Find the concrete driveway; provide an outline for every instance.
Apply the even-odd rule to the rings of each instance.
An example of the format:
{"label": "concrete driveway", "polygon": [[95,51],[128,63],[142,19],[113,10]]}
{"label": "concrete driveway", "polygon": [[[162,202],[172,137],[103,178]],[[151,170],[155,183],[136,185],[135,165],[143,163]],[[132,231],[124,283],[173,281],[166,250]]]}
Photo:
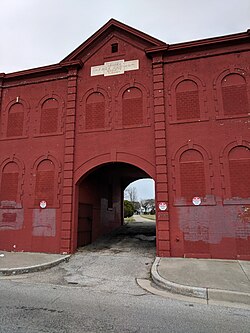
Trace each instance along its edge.
{"label": "concrete driveway", "polygon": [[63,285],[80,286],[89,289],[95,288],[96,291],[103,291],[113,293],[121,293],[137,295],[145,294],[145,291],[138,286],[136,282],[136,278],[145,279],[150,277],[150,269],[155,257],[155,223],[151,221],[143,219],[137,216],[136,218],[138,222],[132,222],[124,225],[110,235],[102,238],[94,243],[79,249],[70,259],[69,262],[61,264],[48,270],[40,272],[27,274],[16,278],[39,283],[49,283]]}
{"label": "concrete driveway", "polygon": [[93,288],[103,291],[131,293],[132,294],[145,293],[142,289],[137,286],[135,278],[149,278],[150,270],[155,254],[155,226],[152,222],[141,219],[139,222],[128,223],[110,235],[86,247],[79,249],[79,252],[72,257],[68,264],[62,265],[65,271],[64,279],[67,283],[80,285],[89,288]]}

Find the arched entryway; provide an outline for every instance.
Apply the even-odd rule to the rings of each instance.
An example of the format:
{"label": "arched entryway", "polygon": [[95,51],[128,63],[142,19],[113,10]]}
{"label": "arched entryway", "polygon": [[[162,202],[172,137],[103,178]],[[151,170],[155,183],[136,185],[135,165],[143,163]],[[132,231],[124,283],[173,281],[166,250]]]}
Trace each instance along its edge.
{"label": "arched entryway", "polygon": [[150,178],[150,175],[143,170],[131,164],[119,162],[101,164],[100,166],[93,168],[80,178],[76,186],[76,222],[74,242],[74,249],[84,246],[93,242],[97,239],[111,232],[122,225],[124,220],[123,215],[124,189],[132,182],[139,179]]}

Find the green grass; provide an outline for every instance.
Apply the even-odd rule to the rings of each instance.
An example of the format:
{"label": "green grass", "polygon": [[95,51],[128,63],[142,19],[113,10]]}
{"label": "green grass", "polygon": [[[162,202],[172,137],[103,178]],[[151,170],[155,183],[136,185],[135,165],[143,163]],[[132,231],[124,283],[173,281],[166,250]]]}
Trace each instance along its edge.
{"label": "green grass", "polygon": [[131,222],[135,222],[135,219],[132,217],[127,217],[129,218],[124,218],[124,222],[128,222],[127,223]]}
{"label": "green grass", "polygon": [[142,216],[143,218],[155,221],[156,217],[155,215],[149,215],[141,214],[141,218]]}

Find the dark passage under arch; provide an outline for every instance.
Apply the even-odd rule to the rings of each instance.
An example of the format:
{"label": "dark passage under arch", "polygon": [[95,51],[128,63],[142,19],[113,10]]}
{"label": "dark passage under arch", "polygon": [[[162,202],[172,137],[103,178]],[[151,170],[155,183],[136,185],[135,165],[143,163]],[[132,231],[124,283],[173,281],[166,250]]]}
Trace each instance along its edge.
{"label": "dark passage under arch", "polygon": [[116,162],[105,164],[93,169],[87,174],[82,177],[78,184],[78,224],[76,229],[77,233],[76,242],[76,247],[84,246],[94,241],[100,237],[109,233],[123,224],[123,212],[124,190],[130,183],[136,180],[150,177],[146,172],[139,168],[129,164]]}

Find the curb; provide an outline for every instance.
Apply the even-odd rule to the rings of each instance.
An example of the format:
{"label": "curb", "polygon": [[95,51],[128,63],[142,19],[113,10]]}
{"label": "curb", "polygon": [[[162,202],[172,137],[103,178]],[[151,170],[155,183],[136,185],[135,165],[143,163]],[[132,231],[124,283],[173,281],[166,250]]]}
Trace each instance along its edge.
{"label": "curb", "polygon": [[239,292],[235,291],[217,289],[201,287],[190,286],[184,285],[169,281],[165,279],[160,276],[157,269],[160,264],[161,257],[156,257],[151,269],[151,276],[154,283],[158,286],[172,293],[176,294],[180,294],[184,296],[188,296],[197,298],[204,299],[209,303],[214,301],[215,302],[235,303],[242,304],[249,306],[250,304],[250,293]]}
{"label": "curb", "polygon": [[31,266],[15,268],[5,269],[0,269],[0,276],[7,276],[14,275],[23,274],[31,272],[35,272],[47,269],[55,266],[63,262],[68,262],[71,255],[67,255],[63,257],[58,259],[51,262],[35,265]]}
{"label": "curb", "polygon": [[187,296],[195,297],[204,299],[208,299],[207,290],[207,288],[195,287],[194,287],[178,284],[174,282],[169,281],[161,277],[158,272],[157,267],[159,266],[161,257],[156,257],[151,269],[151,275],[152,279],[156,284],[157,285],[173,293],[181,294]]}

